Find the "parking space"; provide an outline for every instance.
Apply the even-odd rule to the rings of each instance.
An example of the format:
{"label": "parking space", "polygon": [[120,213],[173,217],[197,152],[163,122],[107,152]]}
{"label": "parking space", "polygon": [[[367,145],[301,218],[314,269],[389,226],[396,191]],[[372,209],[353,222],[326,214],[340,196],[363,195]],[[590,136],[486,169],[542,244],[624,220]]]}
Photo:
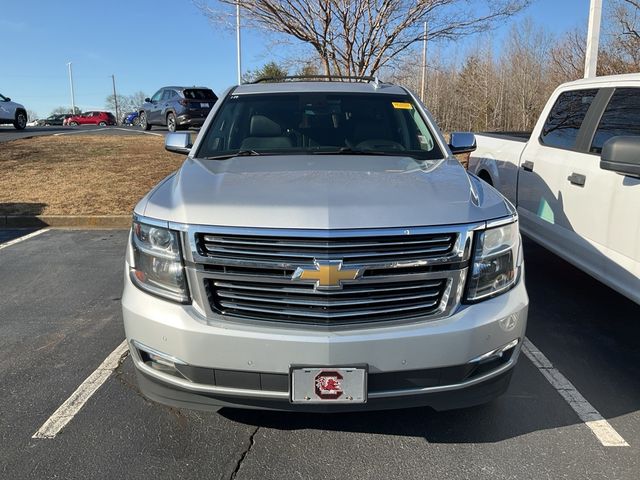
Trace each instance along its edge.
{"label": "parking space", "polygon": [[[169,408],[145,400],[137,389],[132,363],[127,357],[54,439],[32,438],[33,434],[124,339],[120,308],[126,231],[80,231],[50,230],[0,250],[0,379],[3,393],[0,397],[1,474],[3,478],[87,478],[99,475],[105,478],[265,478],[492,478],[589,478],[636,479],[640,470],[640,352],[636,346],[640,331],[640,308],[530,241],[525,244],[528,289],[531,299],[528,337],[629,444],[625,447],[605,447],[528,358],[522,355],[507,394],[490,404],[460,411],[436,412],[427,408],[355,414],[314,415],[223,409],[216,414]],[[1,232],[0,243],[30,232]]]}

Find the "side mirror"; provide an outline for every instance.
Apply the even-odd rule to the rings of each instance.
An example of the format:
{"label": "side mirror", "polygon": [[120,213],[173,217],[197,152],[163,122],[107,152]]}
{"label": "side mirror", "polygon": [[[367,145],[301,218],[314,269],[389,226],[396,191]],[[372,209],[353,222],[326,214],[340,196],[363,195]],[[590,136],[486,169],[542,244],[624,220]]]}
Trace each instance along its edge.
{"label": "side mirror", "polygon": [[191,139],[191,134],[187,132],[176,132],[172,133],[168,133],[165,139],[165,148],[166,150],[174,153],[187,154],[190,152],[192,146]]}
{"label": "side mirror", "polygon": [[147,97],[147,98],[144,99],[144,102],[149,103],[151,102],[151,99]]}
{"label": "side mirror", "polygon": [[604,170],[609,170],[624,175],[640,177],[640,136],[618,136],[609,139],[604,143],[601,154],[600,168]]}
{"label": "side mirror", "polygon": [[11,101],[11,98],[7,97],[5,97],[5,101],[7,102]]}
{"label": "side mirror", "polygon": [[472,152],[476,150],[476,143],[475,134],[468,132],[453,132],[450,137],[449,147],[453,155],[468,153]]}

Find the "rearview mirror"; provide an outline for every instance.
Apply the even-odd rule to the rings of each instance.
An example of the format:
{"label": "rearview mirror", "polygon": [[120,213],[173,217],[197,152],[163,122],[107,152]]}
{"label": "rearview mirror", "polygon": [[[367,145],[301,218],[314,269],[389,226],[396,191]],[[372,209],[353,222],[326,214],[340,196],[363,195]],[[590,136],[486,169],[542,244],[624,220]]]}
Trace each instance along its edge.
{"label": "rearview mirror", "polygon": [[640,177],[640,136],[617,136],[606,141],[603,146],[601,154],[600,168],[606,170],[614,171],[620,174],[629,176]]}
{"label": "rearview mirror", "polygon": [[176,132],[172,133],[168,133],[165,139],[165,148],[166,150],[174,153],[187,154],[190,152],[192,146],[191,139],[191,134],[187,132]]}
{"label": "rearview mirror", "polygon": [[475,134],[468,132],[453,132],[450,137],[449,147],[453,155],[468,153],[472,152],[476,150],[476,143]]}

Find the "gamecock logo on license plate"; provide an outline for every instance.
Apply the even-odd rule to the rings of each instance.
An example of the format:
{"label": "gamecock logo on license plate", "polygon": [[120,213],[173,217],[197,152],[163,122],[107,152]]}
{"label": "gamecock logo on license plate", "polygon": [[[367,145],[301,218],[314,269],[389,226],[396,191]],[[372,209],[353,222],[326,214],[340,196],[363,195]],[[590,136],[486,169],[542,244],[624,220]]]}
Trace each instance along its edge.
{"label": "gamecock logo on license plate", "polygon": [[338,399],[343,394],[342,383],[343,377],[338,371],[321,371],[315,378],[315,392],[318,397],[322,399]]}

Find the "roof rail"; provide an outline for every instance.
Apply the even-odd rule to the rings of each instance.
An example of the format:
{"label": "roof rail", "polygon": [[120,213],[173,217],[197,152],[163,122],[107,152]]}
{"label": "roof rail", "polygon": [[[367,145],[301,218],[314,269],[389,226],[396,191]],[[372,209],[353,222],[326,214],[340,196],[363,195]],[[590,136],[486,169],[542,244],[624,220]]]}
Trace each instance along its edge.
{"label": "roof rail", "polygon": [[306,81],[311,80],[334,81],[353,81],[374,83],[375,88],[381,83],[377,76],[355,76],[333,75],[297,75],[295,76],[271,77],[262,77],[248,83],[253,84],[266,82],[291,81]]}

